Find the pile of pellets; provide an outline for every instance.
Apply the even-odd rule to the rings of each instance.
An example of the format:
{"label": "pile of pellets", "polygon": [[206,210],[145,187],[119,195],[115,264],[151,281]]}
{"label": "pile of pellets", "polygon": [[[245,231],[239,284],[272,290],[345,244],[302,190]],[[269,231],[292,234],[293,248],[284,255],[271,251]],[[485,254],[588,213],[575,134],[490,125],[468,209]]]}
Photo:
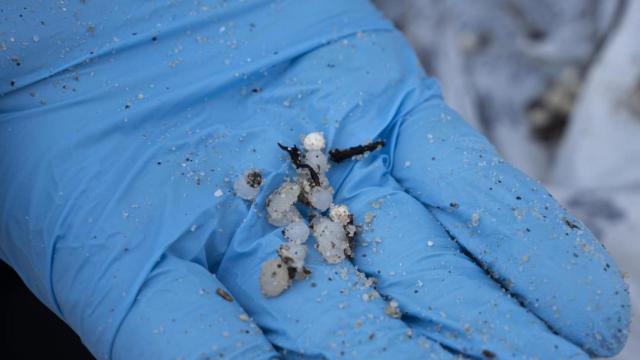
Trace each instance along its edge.
{"label": "pile of pellets", "polygon": [[[289,155],[297,176],[292,180],[287,180],[266,199],[267,220],[273,225],[282,228],[283,236],[287,241],[278,248],[276,258],[263,263],[259,279],[262,292],[266,297],[276,297],[291,286],[294,280],[303,280],[312,273],[304,266],[307,253],[307,239],[311,233],[315,239],[315,248],[328,264],[336,264],[353,255],[356,235],[358,228],[354,223],[354,218],[346,205],[333,203],[333,189],[326,175],[331,166],[329,161],[337,163],[348,159],[361,157],[383,146],[384,141],[377,141],[345,149],[335,149],[325,153],[325,140],[322,132],[313,132],[303,137],[303,151],[295,146],[277,145]],[[263,177],[258,170],[250,169],[235,181],[234,188],[237,196],[252,201],[257,197]],[[306,220],[296,206],[298,203],[308,208]]]}

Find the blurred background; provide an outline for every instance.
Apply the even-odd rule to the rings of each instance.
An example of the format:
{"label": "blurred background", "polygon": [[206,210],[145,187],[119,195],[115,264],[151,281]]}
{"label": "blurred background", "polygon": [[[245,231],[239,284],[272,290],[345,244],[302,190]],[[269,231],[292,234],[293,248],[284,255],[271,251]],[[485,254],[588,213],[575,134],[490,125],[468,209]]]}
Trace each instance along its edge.
{"label": "blurred background", "polygon": [[[640,307],[640,244],[637,239],[640,234],[640,38],[640,0],[373,0],[409,39],[426,71],[440,80],[447,100],[468,122],[488,136],[505,158],[531,176],[542,181],[558,200],[584,221],[605,244],[620,266],[630,287],[633,309]],[[3,287],[0,315],[0,347],[7,358],[31,358],[43,356],[55,358],[92,359],[76,335],[33,297],[9,267],[0,262],[0,282]],[[640,317],[635,313],[628,345],[616,359],[634,360],[640,358]]]}
{"label": "blurred background", "polygon": [[[604,243],[624,273],[631,292],[632,310],[640,308],[640,130],[640,0],[445,0],[374,0],[375,4],[391,19],[410,41],[427,73],[440,79],[447,102],[490,139],[506,159],[532,177],[540,180],[561,203],[585,222]],[[640,318],[635,310],[629,342],[617,359],[640,359]]]}

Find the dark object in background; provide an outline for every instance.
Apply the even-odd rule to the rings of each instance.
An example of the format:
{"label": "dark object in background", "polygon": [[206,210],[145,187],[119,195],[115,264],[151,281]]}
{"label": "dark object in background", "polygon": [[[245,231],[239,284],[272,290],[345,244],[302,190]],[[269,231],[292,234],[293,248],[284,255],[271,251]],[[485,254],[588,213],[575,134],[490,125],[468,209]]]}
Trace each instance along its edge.
{"label": "dark object in background", "polygon": [[34,359],[38,358],[65,359],[94,359],[81,342],[79,338],[68,326],[46,307],[31,293],[18,276],[8,265],[0,260],[0,359]]}

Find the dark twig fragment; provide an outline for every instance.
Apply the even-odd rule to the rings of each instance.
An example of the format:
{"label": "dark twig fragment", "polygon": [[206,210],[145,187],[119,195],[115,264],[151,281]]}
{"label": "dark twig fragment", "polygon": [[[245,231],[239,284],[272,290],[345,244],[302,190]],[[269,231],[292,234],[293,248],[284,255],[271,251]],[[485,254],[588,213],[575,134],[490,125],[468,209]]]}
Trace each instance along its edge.
{"label": "dark twig fragment", "polygon": [[321,186],[320,179],[317,173],[313,168],[313,167],[307,164],[302,161],[302,155],[300,150],[297,146],[289,147],[283,145],[278,142],[278,146],[283,150],[288,153],[290,157],[292,162],[297,169],[303,168],[308,170],[313,181],[316,186]]}
{"label": "dark twig fragment", "polygon": [[374,151],[384,146],[385,144],[384,140],[377,140],[370,143],[362,145],[359,145],[344,149],[334,149],[329,152],[330,158],[334,162],[339,163],[343,161],[351,158],[355,156],[364,154],[368,152]]}

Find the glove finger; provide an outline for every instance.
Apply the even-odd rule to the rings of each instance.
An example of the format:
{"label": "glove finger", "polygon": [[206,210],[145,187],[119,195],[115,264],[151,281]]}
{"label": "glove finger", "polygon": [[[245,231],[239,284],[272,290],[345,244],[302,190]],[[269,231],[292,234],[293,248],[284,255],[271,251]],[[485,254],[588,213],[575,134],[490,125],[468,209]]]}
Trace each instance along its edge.
{"label": "glove finger", "polygon": [[270,359],[278,355],[259,329],[227,292],[222,284],[203,267],[194,263],[171,256],[164,256],[149,275],[115,337],[112,355],[113,359],[140,359],[183,358],[187,359],[204,358],[235,358]]}
{"label": "glove finger", "polygon": [[424,203],[466,251],[533,312],[548,323],[557,332],[597,356],[610,356],[620,351],[626,340],[630,314],[628,294],[620,273],[604,248],[582,223],[563,209],[541,185],[512,167],[499,157],[491,145],[436,96],[411,110],[399,123],[395,139],[395,152],[391,173],[409,193]]}
{"label": "glove finger", "polygon": [[[512,298],[465,254],[424,206],[405,192],[386,172],[381,158],[369,164],[361,163],[355,166],[338,191],[336,199],[348,205],[362,227],[353,262],[363,272],[378,279],[378,291],[398,301],[403,320],[415,330],[453,350],[474,357],[579,358],[588,357],[578,347],[551,332],[546,325]],[[387,179],[379,186],[362,186],[363,179]]]}
{"label": "glove finger", "polygon": [[295,281],[290,288],[276,297],[265,297],[261,292],[259,277],[262,264],[277,257],[276,251],[283,242],[282,230],[267,223],[260,209],[264,209],[265,198],[277,185],[274,180],[283,178],[270,176],[265,187],[258,198],[256,206],[237,231],[217,271],[217,275],[261,328],[268,339],[288,356],[296,357],[329,358],[343,357],[354,358],[391,358],[401,354],[406,358],[451,358],[450,354],[434,343],[424,338],[411,338],[406,324],[385,314],[385,302],[381,299],[367,302],[363,300],[363,295],[372,290],[367,284],[363,276],[347,261],[334,265],[327,264],[313,247],[311,238],[307,240],[309,248],[304,265],[312,271],[311,275],[303,281]]}

